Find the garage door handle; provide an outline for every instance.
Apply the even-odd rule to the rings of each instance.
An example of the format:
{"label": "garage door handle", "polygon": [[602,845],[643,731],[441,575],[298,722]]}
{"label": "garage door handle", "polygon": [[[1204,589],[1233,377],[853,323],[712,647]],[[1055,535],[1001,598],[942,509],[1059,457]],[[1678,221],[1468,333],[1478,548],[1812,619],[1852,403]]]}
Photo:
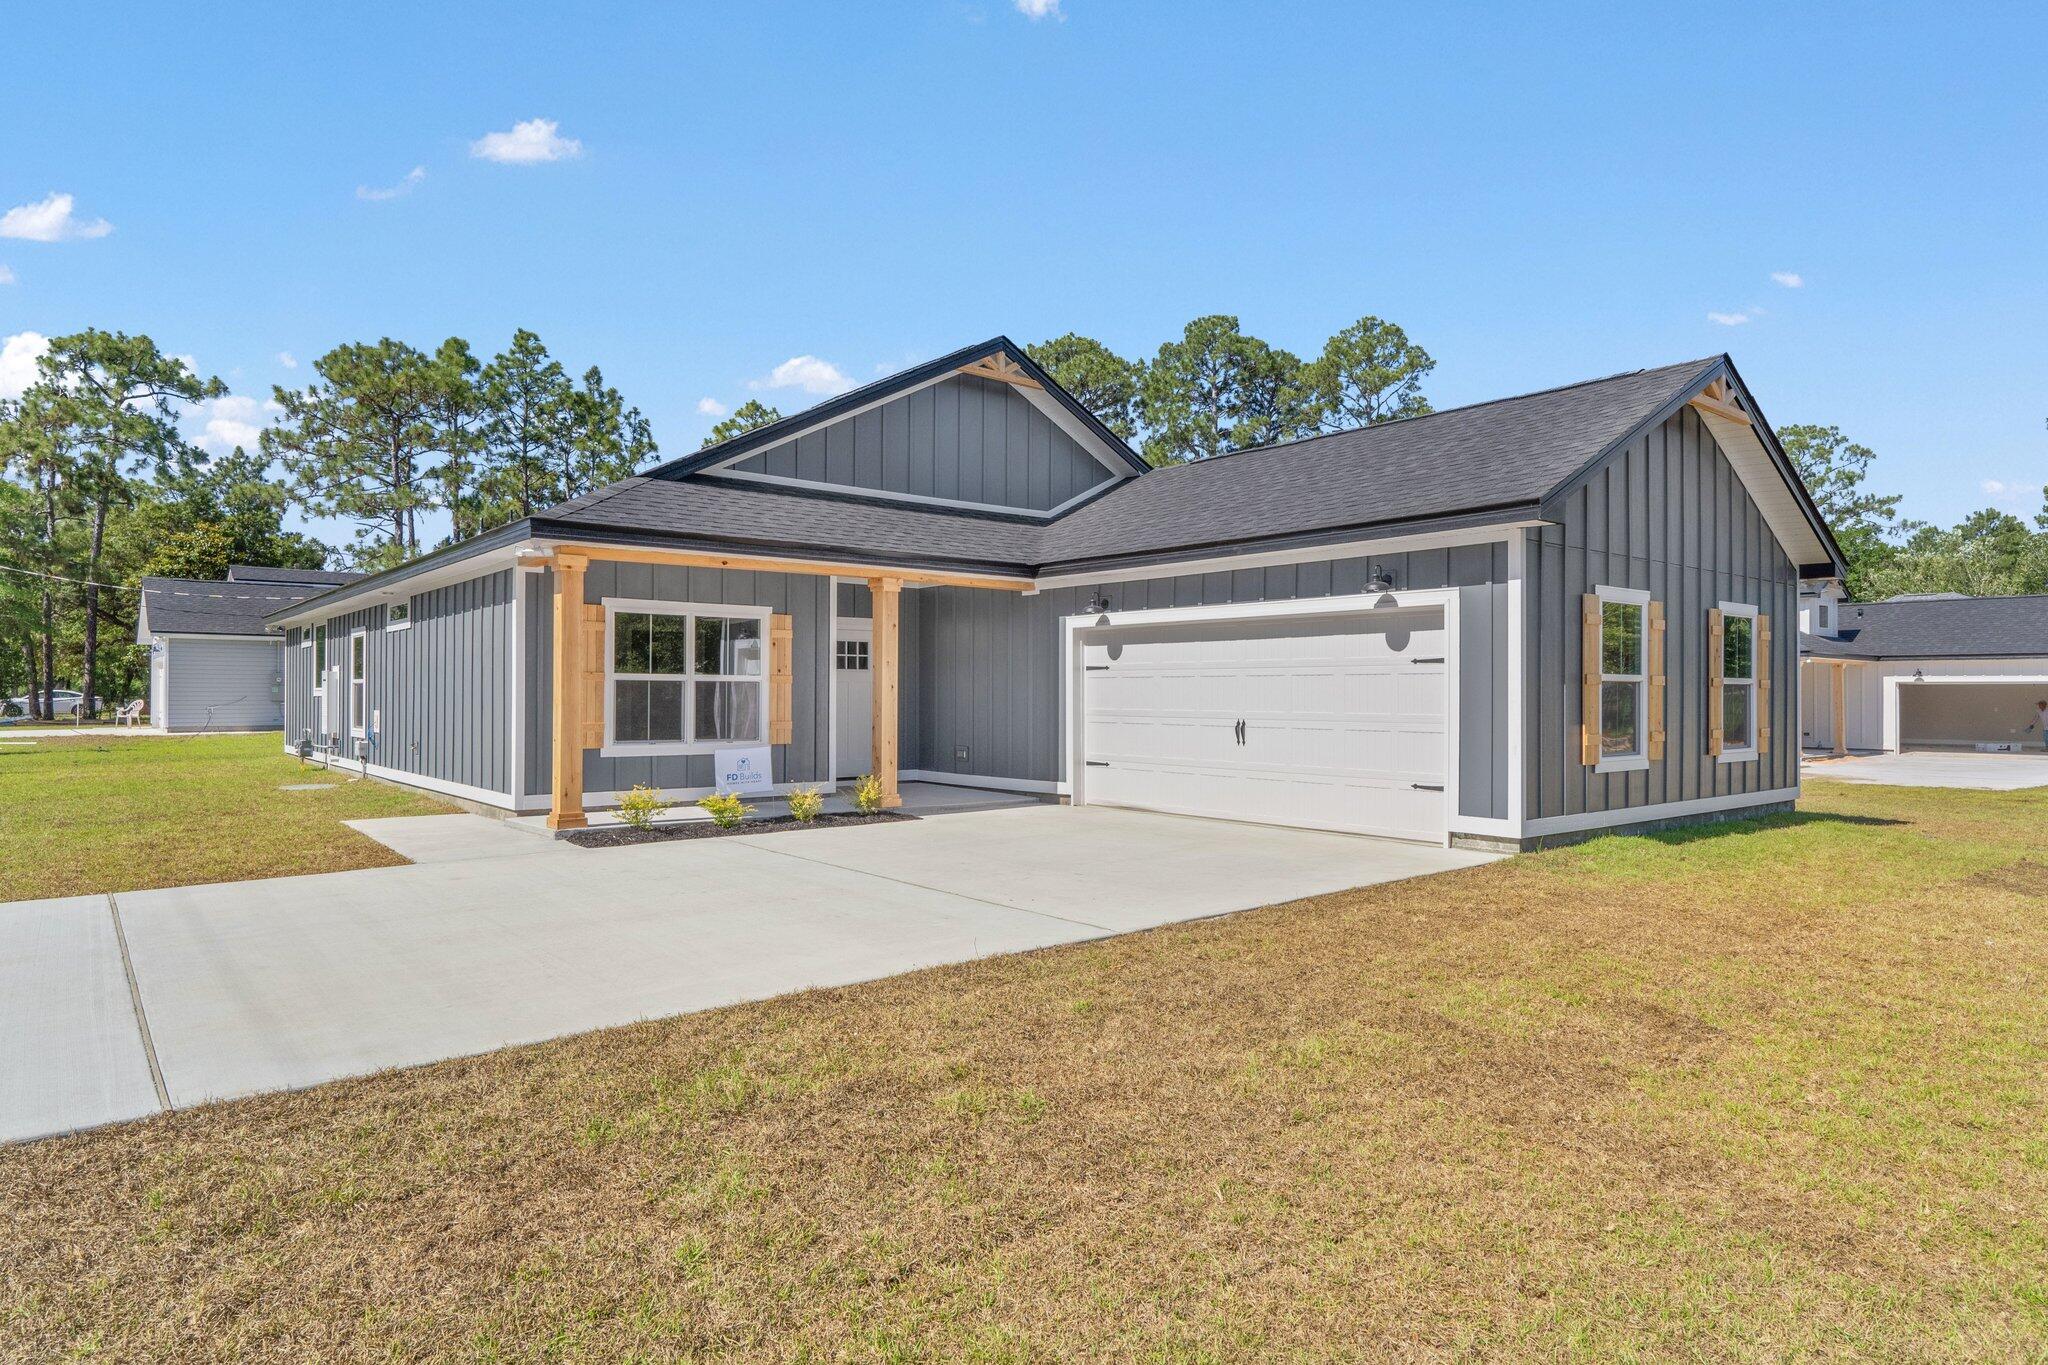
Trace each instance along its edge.
{"label": "garage door handle", "polygon": [[1107,761],[1085,760],[1085,766],[1094,767],[1107,767],[1112,765]]}
{"label": "garage door handle", "polygon": [[1445,656],[1435,656],[1433,657],[1419,657],[1411,659],[1411,663],[1416,664],[1440,664],[1446,662]]}
{"label": "garage door handle", "polygon": [[1241,718],[1235,725],[1236,741],[1241,747],[1245,742],[1246,736],[1246,722]]}
{"label": "garage door handle", "polygon": [[1410,783],[1411,788],[1418,790],[1441,792],[1446,788],[1441,784]]}

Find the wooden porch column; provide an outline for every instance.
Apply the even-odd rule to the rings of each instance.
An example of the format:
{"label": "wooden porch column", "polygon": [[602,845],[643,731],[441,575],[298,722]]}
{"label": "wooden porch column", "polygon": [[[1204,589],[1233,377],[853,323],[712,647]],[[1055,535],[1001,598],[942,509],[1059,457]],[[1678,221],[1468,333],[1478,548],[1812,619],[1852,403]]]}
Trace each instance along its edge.
{"label": "wooden porch column", "polygon": [[552,795],[547,824],[550,829],[576,829],[588,826],[583,807],[583,697],[584,691],[583,627],[586,557],[570,553],[557,553],[554,560],[552,691]]}
{"label": "wooden porch column", "polygon": [[1846,722],[1845,683],[1846,665],[1832,662],[1829,666],[1831,674],[1831,696],[1833,743],[1833,755],[1846,756]]}
{"label": "wooden porch column", "polygon": [[872,602],[871,674],[872,694],[872,770],[882,788],[884,809],[902,806],[898,778],[899,744],[899,634],[901,578],[875,577],[868,580]]}

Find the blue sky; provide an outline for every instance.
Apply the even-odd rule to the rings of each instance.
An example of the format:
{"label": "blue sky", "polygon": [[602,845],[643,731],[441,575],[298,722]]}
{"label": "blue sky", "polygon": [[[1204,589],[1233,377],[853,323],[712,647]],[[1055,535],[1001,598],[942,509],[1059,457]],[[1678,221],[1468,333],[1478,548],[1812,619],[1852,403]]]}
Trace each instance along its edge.
{"label": "blue sky", "polygon": [[[1906,495],[1905,513],[1946,522],[1987,503],[2033,514],[2048,471],[2048,19],[2038,5],[1970,6],[1930,24],[1923,9],[1869,5],[1529,7],[1153,4],[1119,0],[913,0],[889,5],[627,6],[207,6],[12,6],[0,51],[0,214],[0,339],[98,326],[141,332],[225,378],[241,400],[193,418],[217,442],[259,420],[272,383],[305,383],[311,359],[337,343],[389,334],[425,346],[459,333],[487,354],[527,325],[575,370],[594,362],[645,411],[667,453],[693,450],[721,407],[760,397],[792,412],[841,377],[850,384],[999,331],[1026,343],[1074,329],[1141,356],[1203,312],[1237,312],[1248,330],[1302,353],[1366,312],[1398,321],[1440,361],[1427,392],[1440,407],[1728,349],[1774,422],[1832,422],[1879,452],[1874,483]],[[0,341],[0,392],[29,344]]]}

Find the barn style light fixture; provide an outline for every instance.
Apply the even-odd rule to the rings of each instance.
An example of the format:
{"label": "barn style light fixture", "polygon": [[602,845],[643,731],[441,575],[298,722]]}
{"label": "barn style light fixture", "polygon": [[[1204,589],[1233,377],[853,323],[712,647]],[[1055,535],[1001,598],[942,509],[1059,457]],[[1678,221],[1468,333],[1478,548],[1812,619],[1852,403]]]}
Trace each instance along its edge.
{"label": "barn style light fixture", "polygon": [[1091,597],[1083,609],[1084,614],[1095,616],[1106,615],[1111,609],[1111,599],[1106,595],[1098,590],[1091,593]]}
{"label": "barn style light fixture", "polygon": [[1394,586],[1393,576],[1383,565],[1375,564],[1372,568],[1371,574],[1365,586],[1369,593],[1385,593],[1391,591]]}

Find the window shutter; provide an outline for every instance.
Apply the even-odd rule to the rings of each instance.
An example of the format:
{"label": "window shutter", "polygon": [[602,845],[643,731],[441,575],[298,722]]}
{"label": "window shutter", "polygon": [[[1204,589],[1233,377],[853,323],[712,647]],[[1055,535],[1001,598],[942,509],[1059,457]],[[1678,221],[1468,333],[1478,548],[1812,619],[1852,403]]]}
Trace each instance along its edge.
{"label": "window shutter", "polygon": [[793,741],[793,619],[791,615],[778,613],[771,616],[769,663],[769,743],[777,745],[788,745]]}
{"label": "window shutter", "polygon": [[603,605],[582,603],[580,617],[582,632],[580,645],[583,685],[581,743],[584,749],[599,749],[604,745],[607,708],[606,677],[608,661],[605,655],[606,617]]}
{"label": "window shutter", "polygon": [[1597,594],[1587,593],[1582,596],[1582,700],[1581,761],[1584,766],[1597,765],[1600,755],[1599,722],[1600,711],[1601,605]]}
{"label": "window shutter", "polygon": [[1653,600],[1648,607],[1647,657],[1646,664],[1647,721],[1648,727],[1646,754],[1651,761],[1659,761],[1664,758],[1665,748],[1666,629],[1663,603]]}
{"label": "window shutter", "polygon": [[1755,729],[1757,750],[1760,755],[1769,752],[1771,734],[1770,667],[1772,634],[1769,615],[1760,612],[1755,619],[1755,641],[1753,671],[1755,682]]}
{"label": "window shutter", "polygon": [[1710,756],[1718,756],[1722,753],[1724,740],[1723,717],[1724,618],[1720,609],[1714,608],[1708,610],[1708,722],[1707,751]]}

